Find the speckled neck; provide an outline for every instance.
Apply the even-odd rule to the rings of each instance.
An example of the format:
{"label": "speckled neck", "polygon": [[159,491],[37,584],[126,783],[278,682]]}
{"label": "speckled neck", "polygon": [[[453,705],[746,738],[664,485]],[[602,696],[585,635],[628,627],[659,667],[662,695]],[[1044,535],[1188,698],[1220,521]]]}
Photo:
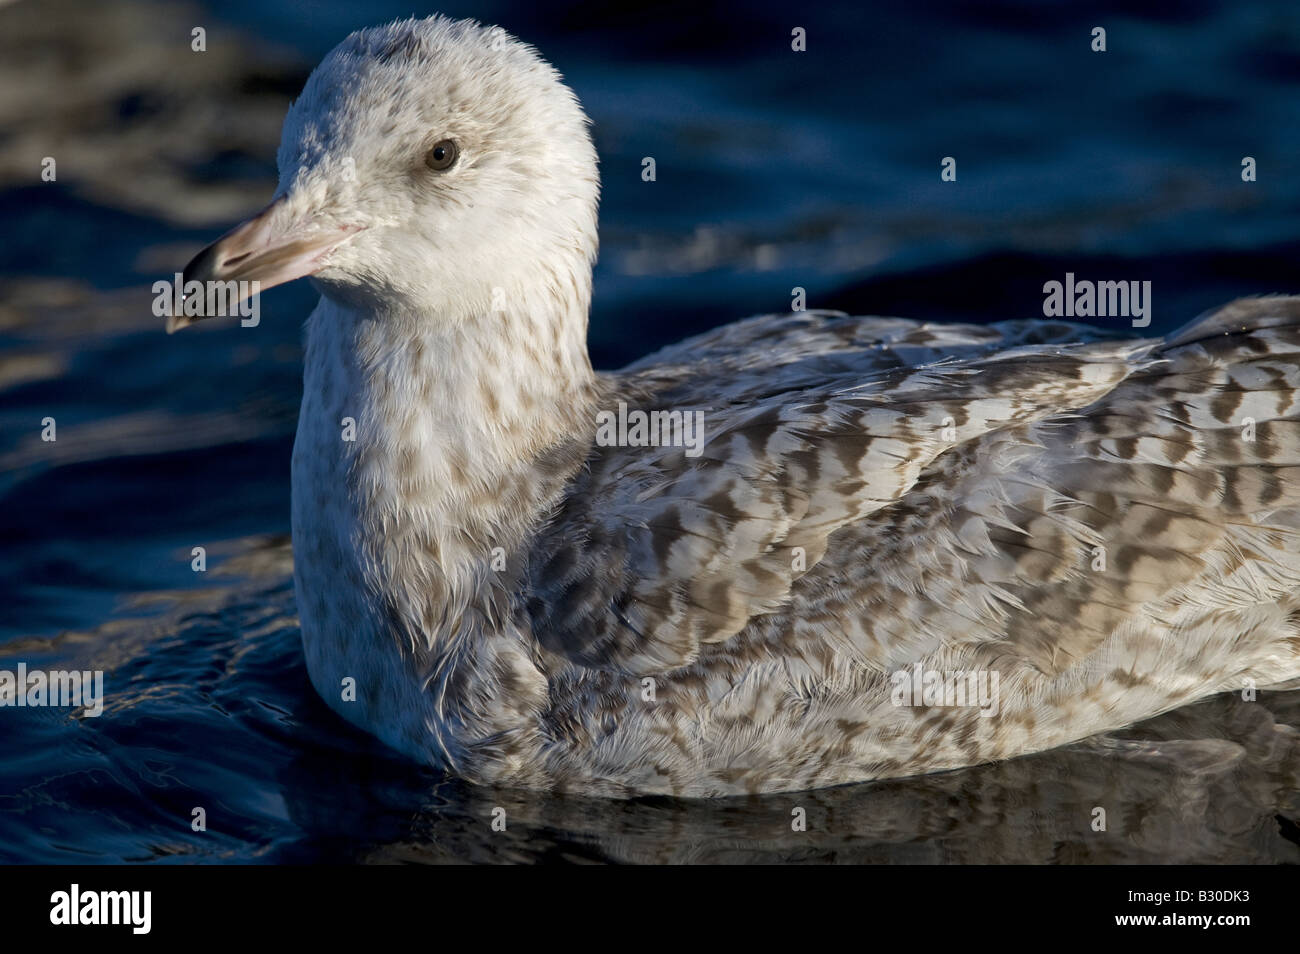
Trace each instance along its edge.
{"label": "speckled neck", "polygon": [[362,313],[325,298],[308,326],[303,412],[295,455],[295,492],[328,501],[367,571],[367,588],[411,631],[431,644],[458,625],[459,617],[502,577],[504,554],[514,554],[581,460],[592,426],[596,384],[585,346],[586,297],[577,293],[560,307],[541,301],[530,308],[521,295],[517,308],[448,317],[379,310]]}

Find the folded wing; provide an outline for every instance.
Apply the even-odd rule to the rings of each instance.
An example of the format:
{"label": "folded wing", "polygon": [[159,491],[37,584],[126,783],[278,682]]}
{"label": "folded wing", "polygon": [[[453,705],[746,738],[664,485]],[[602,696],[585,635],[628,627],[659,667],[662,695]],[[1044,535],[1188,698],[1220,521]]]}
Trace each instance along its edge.
{"label": "folded wing", "polygon": [[[893,319],[868,319],[854,332],[835,330],[843,346],[829,347],[823,326],[810,340],[789,329],[769,328],[761,338],[801,340],[802,347],[771,346],[767,363],[755,359],[754,328],[741,323],[732,359],[718,340],[700,345],[712,361],[692,364],[658,363],[621,378],[604,402],[612,413],[620,400],[629,411],[702,413],[705,440],[697,457],[681,446],[596,446],[577,482],[537,541],[531,558],[529,616],[541,646],[585,666],[641,674],[685,666],[709,645],[725,643],[756,620],[806,598],[797,592],[800,579],[819,565],[836,535],[867,524],[985,437],[1078,413],[1102,400],[1130,377],[1152,368],[1154,341],[1103,341],[1071,345],[1022,344],[1031,326],[1009,323],[1005,328],[922,326]],[[851,575],[874,560],[869,544],[850,557],[857,566],[824,568],[820,573]],[[862,613],[846,592],[845,625]],[[925,364],[909,367],[898,355],[907,349]]]}

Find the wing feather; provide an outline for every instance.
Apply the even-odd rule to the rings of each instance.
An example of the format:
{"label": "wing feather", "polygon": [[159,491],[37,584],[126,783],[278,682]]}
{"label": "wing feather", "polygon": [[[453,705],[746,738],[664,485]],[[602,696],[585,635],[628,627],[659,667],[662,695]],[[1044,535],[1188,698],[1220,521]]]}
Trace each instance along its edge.
{"label": "wing feather", "polygon": [[[842,370],[852,345],[840,350],[838,369],[805,387],[809,367],[797,361],[794,389],[785,364],[729,386],[714,375],[653,367],[622,379],[607,401],[646,411],[691,411],[702,404],[708,436],[698,457],[679,447],[594,447],[583,473],[533,548],[529,610],[540,645],[583,665],[640,674],[679,667],[696,659],[703,647],[728,641],[754,620],[789,603],[793,585],[822,560],[834,533],[900,501],[938,458],[987,435],[1090,405],[1150,363],[1145,356],[1158,342],[1102,342],[1045,349],[1034,346],[991,351],[988,344],[1006,334],[982,328],[956,337],[980,339],[975,354],[947,355],[935,364],[882,368],[868,359],[858,369]],[[916,326],[889,325],[921,341]],[[927,348],[943,333],[926,331]]]}

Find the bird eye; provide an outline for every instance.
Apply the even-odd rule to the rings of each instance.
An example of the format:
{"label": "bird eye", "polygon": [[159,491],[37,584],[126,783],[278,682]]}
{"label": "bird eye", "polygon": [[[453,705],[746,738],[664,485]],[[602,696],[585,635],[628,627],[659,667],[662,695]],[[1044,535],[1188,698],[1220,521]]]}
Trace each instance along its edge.
{"label": "bird eye", "polygon": [[455,142],[451,140],[442,140],[434,145],[426,154],[425,163],[430,169],[440,172],[445,171],[454,165],[458,156],[458,149]]}

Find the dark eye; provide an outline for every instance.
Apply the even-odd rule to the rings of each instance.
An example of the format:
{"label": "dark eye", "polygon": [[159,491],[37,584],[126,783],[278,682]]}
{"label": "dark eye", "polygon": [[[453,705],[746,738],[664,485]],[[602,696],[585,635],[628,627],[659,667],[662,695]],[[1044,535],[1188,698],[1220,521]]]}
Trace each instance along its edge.
{"label": "dark eye", "polygon": [[428,167],[435,171],[445,171],[455,164],[458,154],[458,149],[455,142],[451,140],[442,140],[433,146],[426,155],[425,162]]}

